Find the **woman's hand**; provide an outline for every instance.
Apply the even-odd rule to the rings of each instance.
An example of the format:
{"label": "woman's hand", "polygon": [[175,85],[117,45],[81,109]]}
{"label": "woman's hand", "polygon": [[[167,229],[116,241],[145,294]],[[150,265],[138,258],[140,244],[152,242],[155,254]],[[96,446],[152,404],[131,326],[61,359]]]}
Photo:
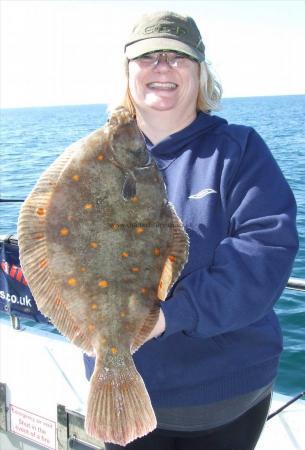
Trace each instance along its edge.
{"label": "woman's hand", "polygon": [[154,338],[158,337],[165,331],[166,325],[165,318],[162,310],[160,307],[160,311],[158,320],[155,326],[152,330],[150,334],[148,336],[145,341],[146,342],[151,339]]}

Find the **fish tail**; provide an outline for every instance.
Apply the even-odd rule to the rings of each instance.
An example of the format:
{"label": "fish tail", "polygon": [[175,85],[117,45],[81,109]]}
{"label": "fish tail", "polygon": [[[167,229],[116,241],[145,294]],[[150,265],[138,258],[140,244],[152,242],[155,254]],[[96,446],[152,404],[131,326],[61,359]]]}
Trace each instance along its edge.
{"label": "fish tail", "polygon": [[95,369],[90,382],[90,386],[85,423],[86,432],[95,439],[105,442],[110,442],[124,446],[130,442],[149,433],[156,428],[156,419],[146,387],[133,362],[131,355],[125,355],[122,357],[116,355],[112,355],[112,364],[105,364],[105,359],[98,356],[96,362]]}

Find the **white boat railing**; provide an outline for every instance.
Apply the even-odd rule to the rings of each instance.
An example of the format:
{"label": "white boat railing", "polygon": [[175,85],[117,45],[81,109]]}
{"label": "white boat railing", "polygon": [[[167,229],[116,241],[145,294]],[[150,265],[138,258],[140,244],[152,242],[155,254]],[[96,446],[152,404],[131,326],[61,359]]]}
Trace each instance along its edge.
{"label": "white boat railing", "polygon": [[301,278],[290,277],[287,283],[287,289],[295,290],[305,292],[305,279]]}

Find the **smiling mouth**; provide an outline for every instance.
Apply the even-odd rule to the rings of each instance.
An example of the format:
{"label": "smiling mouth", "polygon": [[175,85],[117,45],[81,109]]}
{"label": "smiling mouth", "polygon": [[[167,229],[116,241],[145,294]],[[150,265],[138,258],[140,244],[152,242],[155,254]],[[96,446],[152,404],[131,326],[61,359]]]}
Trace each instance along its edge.
{"label": "smiling mouth", "polygon": [[151,82],[153,83],[148,83],[147,86],[151,89],[157,89],[172,90],[177,88],[179,86],[175,83],[169,82]]}

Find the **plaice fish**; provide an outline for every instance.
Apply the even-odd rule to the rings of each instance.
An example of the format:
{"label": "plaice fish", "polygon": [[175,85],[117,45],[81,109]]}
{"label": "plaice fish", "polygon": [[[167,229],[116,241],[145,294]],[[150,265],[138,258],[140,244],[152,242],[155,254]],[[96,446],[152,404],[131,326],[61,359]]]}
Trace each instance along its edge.
{"label": "plaice fish", "polygon": [[160,301],[165,299],[169,290],[177,279],[187,259],[188,251],[188,237],[172,205],[168,203],[164,183],[156,165],[150,157],[135,121],[124,108],[117,108],[103,127],[67,148],[63,153],[42,175],[22,206],[18,222],[18,232],[21,266],[39,308],[70,341],[89,354],[96,356],[95,370],[91,378],[85,423],[86,432],[96,439],[123,445],[152,431],[156,426],[156,419],[145,385],[134,364],[132,355],[144,342],[158,320]]}

